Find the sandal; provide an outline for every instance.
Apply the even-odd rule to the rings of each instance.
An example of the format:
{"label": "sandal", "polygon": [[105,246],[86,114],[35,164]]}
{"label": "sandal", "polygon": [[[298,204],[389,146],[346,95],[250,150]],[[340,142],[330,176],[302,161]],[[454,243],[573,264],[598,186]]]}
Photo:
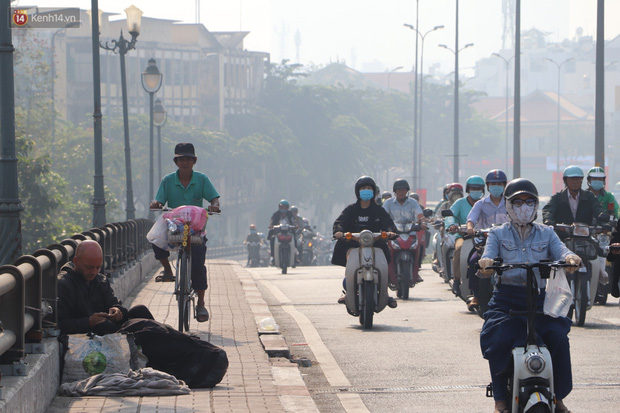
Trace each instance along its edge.
{"label": "sandal", "polygon": [[494,413],[510,413],[510,409],[506,408],[505,409],[499,410],[495,410]]}
{"label": "sandal", "polygon": [[164,272],[166,271],[161,271],[160,275],[156,276],[155,281],[158,282],[174,282],[175,280],[175,276],[170,273]]}
{"label": "sandal", "polygon": [[209,320],[209,314],[207,310],[204,306],[200,306],[196,308],[196,320],[201,323],[201,322],[205,322]]}

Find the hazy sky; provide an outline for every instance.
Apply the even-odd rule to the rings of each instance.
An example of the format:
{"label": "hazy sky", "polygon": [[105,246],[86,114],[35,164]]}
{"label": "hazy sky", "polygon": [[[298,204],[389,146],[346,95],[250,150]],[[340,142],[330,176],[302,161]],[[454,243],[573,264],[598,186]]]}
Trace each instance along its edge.
{"label": "hazy sky", "polygon": [[[359,70],[387,71],[403,65],[402,71],[411,70],[414,61],[415,39],[414,31],[403,27],[403,23],[415,24],[416,0],[205,0],[200,5],[200,21],[211,31],[250,31],[245,41],[245,49],[270,52],[274,62],[279,62],[283,57],[296,62],[295,36],[298,32],[301,40],[299,51],[300,62],[320,65],[340,60]],[[555,41],[573,37],[577,27],[582,27],[584,35],[596,35],[596,0],[522,0],[522,29],[536,28],[550,33],[549,39]],[[460,46],[474,42],[474,46],[460,53],[461,68],[473,67],[475,61],[501,49],[503,24],[502,0],[460,0]],[[430,65],[439,63],[444,74],[452,70],[453,54],[437,45],[443,43],[454,49],[455,35],[455,0],[419,0],[419,31],[424,32],[438,25],[445,25],[444,29],[429,34],[425,39],[424,65],[427,72]],[[195,0],[177,0],[173,2],[160,0],[99,0],[99,7],[105,11],[121,13],[120,17],[124,18],[124,9],[132,4],[144,11],[144,16],[195,23]],[[606,38],[610,39],[620,34],[620,0],[606,0]],[[17,5],[37,5],[41,7],[69,6],[90,9],[91,0],[18,0]]]}

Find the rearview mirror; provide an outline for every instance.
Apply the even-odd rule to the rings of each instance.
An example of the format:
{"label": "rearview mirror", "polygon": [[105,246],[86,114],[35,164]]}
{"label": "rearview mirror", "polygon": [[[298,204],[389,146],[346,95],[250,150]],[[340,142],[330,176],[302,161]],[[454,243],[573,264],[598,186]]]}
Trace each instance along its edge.
{"label": "rearview mirror", "polygon": [[447,217],[454,216],[453,211],[452,213],[451,209],[445,209],[447,210],[442,210],[441,214],[443,218]]}
{"label": "rearview mirror", "polygon": [[432,210],[427,208],[428,209],[424,209],[423,212],[424,217],[428,217],[427,218],[432,216],[433,215],[433,211]]}

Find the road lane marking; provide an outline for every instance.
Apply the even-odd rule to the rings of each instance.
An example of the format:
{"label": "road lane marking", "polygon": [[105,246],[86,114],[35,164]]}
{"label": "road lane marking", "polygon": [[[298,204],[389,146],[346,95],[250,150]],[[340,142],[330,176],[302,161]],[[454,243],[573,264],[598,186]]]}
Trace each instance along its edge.
{"label": "road lane marking", "polygon": [[[335,387],[339,386],[348,387],[351,385],[330,351],[323,342],[318,332],[307,317],[293,306],[290,299],[275,285],[269,281],[262,279],[257,280],[266,287],[282,305],[282,309],[292,317],[299,327],[309,347],[315,356],[318,363],[330,385]],[[346,412],[353,413],[364,413],[369,411],[361,399],[360,395],[355,393],[336,394]]]}

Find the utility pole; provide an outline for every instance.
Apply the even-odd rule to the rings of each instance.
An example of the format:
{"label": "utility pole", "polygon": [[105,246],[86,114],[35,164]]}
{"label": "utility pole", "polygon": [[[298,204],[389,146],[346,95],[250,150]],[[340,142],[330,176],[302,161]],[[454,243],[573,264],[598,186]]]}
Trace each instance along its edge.
{"label": "utility pole", "polygon": [[605,168],[605,158],[604,154],[605,144],[605,124],[604,101],[605,67],[604,56],[604,0],[598,0],[597,5],[597,30],[596,53],[596,81],[595,104],[595,163]]}
{"label": "utility pole", "polygon": [[2,0],[0,4],[0,53],[0,108],[0,238],[0,265],[14,263],[21,254],[22,242],[20,213],[24,208],[19,198],[17,172],[17,164],[15,138],[14,78],[13,63],[13,54],[14,50],[9,22],[11,21],[10,10],[10,0]]}
{"label": "utility pole", "polygon": [[521,0],[516,0],[516,12],[515,49],[515,71],[514,94],[514,107],[513,114],[514,120],[513,145],[513,160],[514,166],[513,179],[521,177],[520,123],[520,37],[521,15],[520,17]]}

